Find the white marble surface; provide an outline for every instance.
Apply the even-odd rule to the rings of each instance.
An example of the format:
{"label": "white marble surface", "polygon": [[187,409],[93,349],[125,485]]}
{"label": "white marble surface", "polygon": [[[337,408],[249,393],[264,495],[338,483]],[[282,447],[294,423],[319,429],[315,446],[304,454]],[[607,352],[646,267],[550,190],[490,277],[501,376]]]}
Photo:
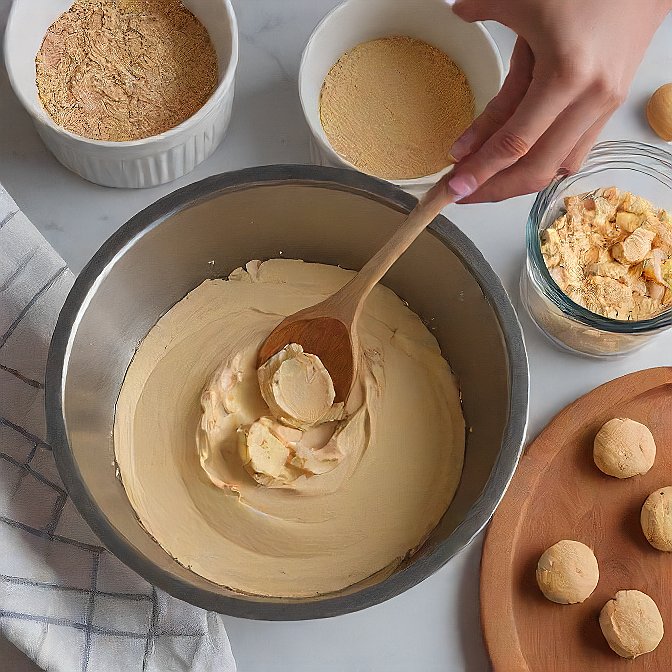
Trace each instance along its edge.
{"label": "white marble surface", "polygon": [[[47,152],[10,89],[4,69],[0,70],[0,180],[27,214],[77,273],[101,243],[134,213],[175,188],[215,173],[260,164],[308,162],[308,134],[299,106],[296,82],[301,51],[312,29],[337,0],[234,0],[242,36],[236,96],[229,135],[213,157],[186,178],[156,189],[124,192],[91,185],[61,167]],[[241,672],[361,672],[421,671],[426,672],[482,672],[489,668],[480,633],[478,610],[478,573],[481,544],[480,539],[430,579],[400,597],[363,612],[324,621],[292,623],[251,622],[224,617]],[[632,357],[610,363],[580,359],[554,350],[536,331],[525,315],[521,317],[529,350],[531,376],[530,436],[534,436],[562,406],[602,382],[641,368],[670,363],[671,333]],[[532,198],[522,197],[503,204],[454,207],[449,216],[474,240],[497,271],[518,307],[517,281],[524,254],[524,225]],[[643,120],[643,105],[651,91],[671,77],[672,67],[672,18],[668,18],[656,37],[635,80],[629,100],[606,127],[602,138],[628,138],[659,144]],[[508,31],[494,25],[493,32],[507,60],[513,40]],[[0,31],[4,28],[10,0],[0,0]]]}

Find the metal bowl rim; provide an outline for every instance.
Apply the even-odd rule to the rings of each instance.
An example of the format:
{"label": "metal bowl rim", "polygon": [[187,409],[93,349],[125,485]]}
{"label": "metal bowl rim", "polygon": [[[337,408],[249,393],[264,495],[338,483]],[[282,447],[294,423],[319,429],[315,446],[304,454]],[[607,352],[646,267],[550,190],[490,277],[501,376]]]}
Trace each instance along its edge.
{"label": "metal bowl rim", "polygon": [[208,177],[170,193],[136,214],[104,243],[76,279],[60,313],[49,350],[45,383],[45,400],[48,440],[52,448],[59,473],[77,509],[107,549],[146,580],[177,598],[205,609],[237,617],[261,620],[300,620],[330,617],[358,611],[399,595],[432,575],[472,541],[488,523],[508,487],[523,449],[528,416],[529,371],[522,331],[512,304],[499,278],[472,241],[444,216],[437,216],[429,230],[457,256],[478,283],[495,313],[503,335],[507,354],[510,392],[509,415],[500,450],[482,493],[455,530],[430,553],[378,583],[347,594],[302,601],[280,598],[258,598],[227,596],[217,592],[192,585],[158,566],[136,550],[129,540],[113,526],[102,509],[95,503],[78,467],[68,442],[63,411],[64,372],[68,356],[70,337],[88,297],[104,269],[125,249],[137,239],[176,213],[227,193],[261,186],[293,184],[342,190],[380,202],[400,212],[409,212],[417,202],[415,198],[390,183],[347,169],[288,164],[249,168]]}

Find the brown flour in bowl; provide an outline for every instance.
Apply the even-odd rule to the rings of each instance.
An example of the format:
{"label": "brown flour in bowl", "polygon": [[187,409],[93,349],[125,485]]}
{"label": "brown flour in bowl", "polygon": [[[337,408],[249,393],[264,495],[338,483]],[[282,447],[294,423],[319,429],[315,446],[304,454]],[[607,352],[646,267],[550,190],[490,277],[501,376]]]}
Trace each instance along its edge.
{"label": "brown flour in bowl", "polygon": [[182,123],[202,107],[216,88],[218,80],[218,63],[216,53],[206,29],[179,0],[77,0],[70,9],[59,17],[49,28],[36,59],[36,80],[40,99],[46,111],[57,124],[74,133],[92,139],[114,141],[138,140],[162,133]]}
{"label": "brown flour in bowl", "polygon": [[420,40],[404,36],[393,36],[363,43],[346,52],[331,69],[323,84],[320,101],[320,117],[326,136],[335,151],[362,171],[387,179],[408,179],[434,174],[449,165],[449,150],[454,142],[474,119],[474,97],[466,77],[462,71],[444,52]]}

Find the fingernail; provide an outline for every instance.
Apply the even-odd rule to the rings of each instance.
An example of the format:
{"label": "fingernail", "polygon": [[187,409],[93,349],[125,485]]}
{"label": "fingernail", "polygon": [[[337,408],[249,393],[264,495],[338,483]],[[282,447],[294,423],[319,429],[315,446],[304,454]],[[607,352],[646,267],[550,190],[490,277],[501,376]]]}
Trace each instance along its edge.
{"label": "fingernail", "polygon": [[455,200],[459,200],[468,196],[476,190],[478,186],[476,179],[471,174],[459,174],[448,181],[448,188],[452,191],[456,198]]}
{"label": "fingernail", "polygon": [[455,141],[449,153],[458,161],[460,160],[470,152],[471,146],[474,139],[474,134],[472,129],[468,129]]}

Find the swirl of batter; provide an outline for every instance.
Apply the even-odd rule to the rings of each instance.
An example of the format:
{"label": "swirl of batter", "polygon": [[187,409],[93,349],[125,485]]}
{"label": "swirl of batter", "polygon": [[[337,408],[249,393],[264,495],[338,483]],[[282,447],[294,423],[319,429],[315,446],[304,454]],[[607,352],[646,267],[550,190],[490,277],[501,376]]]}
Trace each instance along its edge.
{"label": "swirl of batter", "polygon": [[211,581],[240,592],[277,597],[301,597],[326,594],[390,572],[425,540],[449,506],[460,478],[464,452],[464,425],[456,381],[435,339],[418,317],[391,290],[378,285],[367,300],[359,325],[362,358],[355,387],[346,404],[334,403],[333,383],[319,359],[292,343],[257,372],[256,359],[259,347],[275,326],[286,316],[326,298],[351,279],[353,272],[334,267],[284,259],[249,263],[223,280],[207,280],[169,310],[148,333],[131,362],[117,402],[114,432],[115,454],[126,493],[140,521],[157,542],[180,563]]}

